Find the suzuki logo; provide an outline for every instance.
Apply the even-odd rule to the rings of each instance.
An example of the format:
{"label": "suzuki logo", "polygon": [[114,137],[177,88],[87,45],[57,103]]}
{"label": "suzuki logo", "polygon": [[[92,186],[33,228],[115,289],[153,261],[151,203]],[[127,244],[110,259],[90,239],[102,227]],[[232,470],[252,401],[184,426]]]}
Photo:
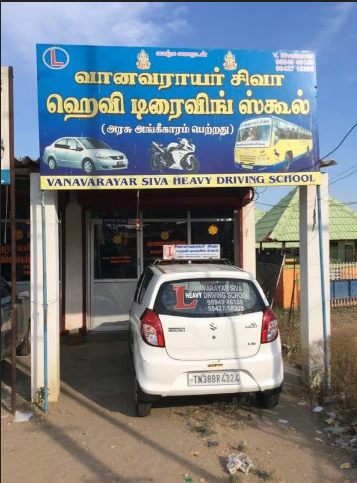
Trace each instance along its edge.
{"label": "suzuki logo", "polygon": [[213,322],[209,324],[210,329],[212,330],[216,330],[218,328],[217,324],[216,324]]}

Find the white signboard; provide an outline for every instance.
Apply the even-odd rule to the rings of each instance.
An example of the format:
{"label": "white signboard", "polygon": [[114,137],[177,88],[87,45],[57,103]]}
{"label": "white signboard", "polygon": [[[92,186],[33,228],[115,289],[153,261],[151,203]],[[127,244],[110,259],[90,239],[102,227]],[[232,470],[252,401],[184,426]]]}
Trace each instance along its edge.
{"label": "white signboard", "polygon": [[184,260],[193,259],[220,259],[220,244],[196,244],[194,245],[163,245],[163,260],[174,259],[186,259]]}
{"label": "white signboard", "polygon": [[10,184],[10,153],[9,149],[10,145],[10,110],[9,87],[9,67],[3,67],[2,65],[1,70],[1,185]]}

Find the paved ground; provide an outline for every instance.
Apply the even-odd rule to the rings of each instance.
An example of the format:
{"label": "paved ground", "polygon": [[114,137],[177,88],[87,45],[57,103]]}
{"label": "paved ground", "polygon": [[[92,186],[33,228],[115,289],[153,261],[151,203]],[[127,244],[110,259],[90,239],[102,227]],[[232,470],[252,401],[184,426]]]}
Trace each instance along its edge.
{"label": "paved ground", "polygon": [[[340,465],[347,462],[357,465],[352,453],[333,447],[323,431],[322,415],[313,414],[308,404],[299,395],[299,378],[290,368],[287,372],[286,386],[281,405],[271,411],[257,409],[251,399],[238,402],[231,397],[215,400],[163,400],[159,407],[154,408],[149,418],[135,418],[133,406],[133,369],[127,350],[125,333],[92,333],[85,344],[74,346],[63,345],[61,352],[61,395],[57,404],[51,406],[49,415],[38,414],[25,423],[14,423],[12,415],[5,411],[6,393],[3,397],[2,416],[8,416],[1,421],[2,446],[2,483],[112,482],[129,483],[180,483],[191,477],[194,482],[228,483],[229,479],[226,467],[227,458],[242,440],[246,442],[246,452],[254,462],[254,470],[264,470],[270,481],[289,483],[334,483],[353,482],[357,480],[357,468],[341,470]],[[26,398],[29,394],[29,358],[18,358],[19,392]],[[10,383],[11,365],[6,360],[2,365],[2,382]],[[255,471],[238,481],[254,483],[263,481]],[[207,447],[211,440],[217,441],[218,446]]]}

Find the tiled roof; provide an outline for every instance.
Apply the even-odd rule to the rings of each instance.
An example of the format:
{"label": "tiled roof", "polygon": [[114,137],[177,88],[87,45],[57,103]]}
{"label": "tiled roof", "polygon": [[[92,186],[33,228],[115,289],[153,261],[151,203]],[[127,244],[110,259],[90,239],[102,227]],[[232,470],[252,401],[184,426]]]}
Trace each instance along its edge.
{"label": "tiled roof", "polygon": [[256,207],[255,208],[255,223],[257,223],[265,214],[265,212]]}
{"label": "tiled roof", "polygon": [[[256,242],[299,242],[299,189],[296,188],[290,192],[276,205],[260,219],[256,224]],[[330,240],[357,240],[357,213],[353,210],[329,196],[329,226]]]}

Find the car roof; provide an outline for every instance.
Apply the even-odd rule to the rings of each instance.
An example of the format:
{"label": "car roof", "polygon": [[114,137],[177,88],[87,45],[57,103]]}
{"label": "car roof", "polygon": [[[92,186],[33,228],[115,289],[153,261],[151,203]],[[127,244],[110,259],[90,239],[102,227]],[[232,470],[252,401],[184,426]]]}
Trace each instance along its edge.
{"label": "car roof", "polygon": [[70,139],[78,139],[77,137],[73,136],[64,136],[60,138],[59,138],[54,141],[54,143],[57,143],[58,141]]}
{"label": "car roof", "polygon": [[187,275],[191,278],[198,276],[199,277],[223,276],[251,280],[255,280],[252,274],[243,270],[236,266],[219,263],[188,263],[184,264],[170,263],[165,264],[155,264],[150,266],[154,273],[159,274],[171,275],[175,276],[179,275],[183,276]]}

